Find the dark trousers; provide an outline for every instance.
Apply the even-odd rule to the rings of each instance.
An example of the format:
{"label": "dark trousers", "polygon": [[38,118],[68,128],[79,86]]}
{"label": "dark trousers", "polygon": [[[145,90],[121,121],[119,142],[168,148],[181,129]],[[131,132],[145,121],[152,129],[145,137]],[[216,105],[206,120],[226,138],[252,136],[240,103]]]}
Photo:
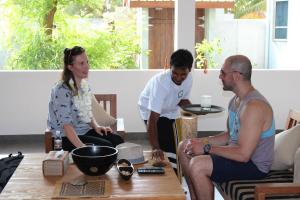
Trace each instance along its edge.
{"label": "dark trousers", "polygon": [[[174,169],[177,173],[176,168],[177,170],[176,147],[174,136],[173,125],[175,121],[174,119],[170,119],[165,117],[159,117],[157,124],[158,141],[159,143],[160,149],[167,153],[169,161],[170,161],[173,166]],[[145,124],[147,124],[147,120],[145,120]]]}
{"label": "dark trousers", "polygon": [[[123,143],[124,141],[120,136],[114,133],[106,135],[102,135],[98,134],[94,129],[90,129],[85,135],[80,135],[78,136],[81,141],[86,144],[90,144],[104,146],[116,147],[119,144]],[[69,140],[67,137],[63,137],[62,140],[63,145],[63,149],[66,151],[71,151],[76,148]]]}

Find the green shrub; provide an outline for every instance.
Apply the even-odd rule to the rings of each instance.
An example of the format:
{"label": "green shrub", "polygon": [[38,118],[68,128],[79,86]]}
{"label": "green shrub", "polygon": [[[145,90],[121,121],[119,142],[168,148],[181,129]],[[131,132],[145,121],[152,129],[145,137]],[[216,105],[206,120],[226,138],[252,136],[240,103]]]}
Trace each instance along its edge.
{"label": "green shrub", "polygon": [[[136,32],[136,25],[134,11],[123,8],[122,13],[122,17],[118,16],[120,11],[115,11],[122,2],[118,0],[113,2],[111,12],[105,12],[104,0],[63,0],[59,1],[55,0],[10,0],[0,4],[0,11],[3,16],[3,23],[6,29],[0,33],[1,46],[9,53],[5,68],[8,69],[23,69],[27,70],[38,69],[61,69],[63,52],[64,48],[76,45],[83,46],[87,51],[89,57],[90,67],[93,69],[116,69],[137,68],[136,58],[141,52],[139,45],[139,39]],[[99,23],[100,19],[105,28],[101,29],[96,27]],[[51,12],[55,12],[51,22]],[[98,23],[93,22],[96,20]]]}

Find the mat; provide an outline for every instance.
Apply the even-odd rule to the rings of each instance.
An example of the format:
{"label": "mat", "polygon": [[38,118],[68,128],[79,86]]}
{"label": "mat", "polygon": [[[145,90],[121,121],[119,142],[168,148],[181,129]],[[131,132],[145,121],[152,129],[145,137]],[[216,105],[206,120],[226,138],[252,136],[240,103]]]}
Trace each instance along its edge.
{"label": "mat", "polygon": [[109,197],[111,193],[110,183],[109,180],[87,180],[85,184],[83,185],[74,185],[68,182],[57,182],[55,186],[55,189],[53,194],[52,199],[56,199],[65,198],[63,199],[70,198],[80,198],[87,197],[85,198],[98,197]]}

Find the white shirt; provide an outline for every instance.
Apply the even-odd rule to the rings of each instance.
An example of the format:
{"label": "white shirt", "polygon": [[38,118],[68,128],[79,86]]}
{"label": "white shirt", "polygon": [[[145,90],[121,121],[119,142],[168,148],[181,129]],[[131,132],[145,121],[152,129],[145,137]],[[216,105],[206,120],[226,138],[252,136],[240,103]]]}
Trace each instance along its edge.
{"label": "white shirt", "polygon": [[192,85],[192,76],[190,72],[187,77],[184,81],[183,81],[181,85],[177,85],[172,81],[171,76],[171,71],[167,70],[156,75],[149,80],[144,89],[140,95],[138,103],[140,111],[141,116],[143,120],[149,120],[150,112],[153,111],[160,114],[161,117],[166,117],[170,119],[177,119],[180,115],[178,103],[183,99],[189,99],[191,89]]}

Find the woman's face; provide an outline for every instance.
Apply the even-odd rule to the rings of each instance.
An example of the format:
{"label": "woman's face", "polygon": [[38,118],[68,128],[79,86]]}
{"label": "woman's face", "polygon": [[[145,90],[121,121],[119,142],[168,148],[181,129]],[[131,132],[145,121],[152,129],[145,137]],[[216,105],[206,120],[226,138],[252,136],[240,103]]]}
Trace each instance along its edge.
{"label": "woman's face", "polygon": [[82,53],[82,54],[75,56],[74,55],[74,60],[72,64],[68,65],[69,70],[72,71],[73,74],[76,80],[79,80],[84,79],[88,77],[89,67],[88,59],[85,53]]}

